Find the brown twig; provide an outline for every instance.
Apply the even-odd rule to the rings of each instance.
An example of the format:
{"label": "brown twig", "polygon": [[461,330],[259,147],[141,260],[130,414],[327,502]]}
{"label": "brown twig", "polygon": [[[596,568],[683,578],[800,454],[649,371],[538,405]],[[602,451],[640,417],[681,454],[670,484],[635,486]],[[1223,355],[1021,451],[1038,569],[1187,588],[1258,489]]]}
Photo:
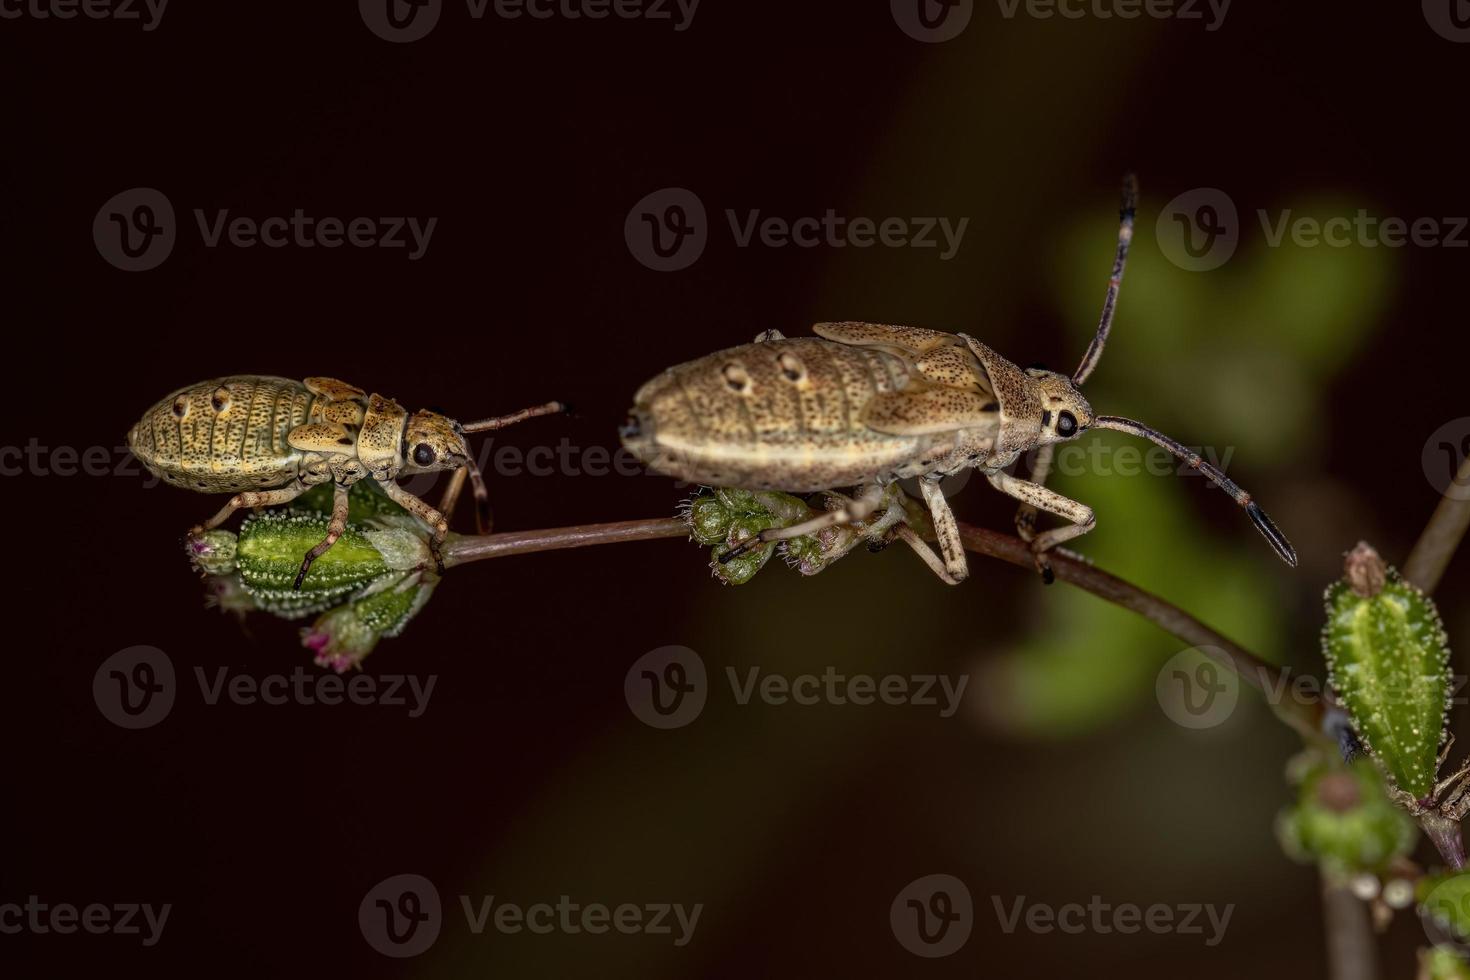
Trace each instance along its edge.
{"label": "brown twig", "polygon": [[[1458,499],[1446,494],[1441,500],[1410,553],[1402,570],[1404,578],[1428,594],[1436,588],[1448,564],[1470,527],[1470,499]],[[1451,487],[1458,488],[1470,486],[1470,456],[1466,457],[1459,470]]]}
{"label": "brown twig", "polygon": [[1369,906],[1352,892],[1349,886],[1324,874],[1321,881],[1329,970],[1329,976],[1336,980],[1374,980],[1378,975],[1377,953],[1370,920]]}
{"label": "brown twig", "polygon": [[679,518],[651,519],[576,526],[562,528],[481,535],[451,537],[442,549],[445,566],[449,567],[478,560],[530,553],[636,541],[689,536],[689,526]]}

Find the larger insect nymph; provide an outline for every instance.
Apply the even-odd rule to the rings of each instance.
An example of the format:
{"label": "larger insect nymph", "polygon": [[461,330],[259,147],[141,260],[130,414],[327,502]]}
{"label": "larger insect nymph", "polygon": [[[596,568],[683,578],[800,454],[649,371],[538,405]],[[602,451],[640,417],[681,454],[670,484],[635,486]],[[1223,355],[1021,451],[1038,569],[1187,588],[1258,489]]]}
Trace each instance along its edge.
{"label": "larger insect nymph", "polygon": [[305,555],[293,587],[299,589],[313,562],[332,547],[346,529],[350,486],[365,478],[373,478],[389,497],[432,529],[431,549],[442,573],[439,547],[449,530],[446,516],[394,482],[405,475],[459,469],[469,474],[477,505],[477,525],[483,534],[489,527],[488,493],[465,438],[467,434],[498,429],[535,416],[563,411],[562,404],[555,402],[464,425],[427,409],[410,413],[392,400],[331,378],[313,377],[300,382],[274,377],[243,375],[207,381],[178,390],[157,403],[128,433],[128,446],[145,467],[168,483],[202,492],[233,493],[232,499],[209,521],[191,530],[191,535],[219,526],[239,509],[283,505],[317,484],[334,484],[333,510],[326,537]]}
{"label": "larger insect nymph", "polygon": [[[1096,415],[1079,390],[1098,365],[1110,331],[1133,232],[1137,184],[1126,179],[1116,255],[1097,331],[1077,370],[1070,376],[1040,369],[1022,370],[973,337],[921,328],[855,322],[821,323],[812,328],[818,337],[789,339],[769,330],[750,343],[667,369],[639,390],[622,433],[624,445],[654,470],[700,485],[804,493],[858,487],[853,497],[831,511],[792,527],[771,529],[746,539],[723,555],[726,561],[763,543],[806,535],[824,527],[864,520],[883,498],[884,488],[898,479],[917,477],[940,546],[942,564],[925,548],[919,552],[942,579],[954,584],[967,576],[968,568],[955,519],[938,485],[943,478],[971,466],[980,470],[994,487],[1022,502],[1015,523],[1045,581],[1053,579],[1046,552],[1094,528],[1093,510],[1044,486],[1057,444],[1098,428],[1129,432],[1162,446],[1226,490],[1247,513],[1284,562],[1297,564],[1291,545],[1249,495],[1199,455],[1143,424],[1121,417]],[[1036,452],[1029,481],[1013,476],[1007,469],[1025,452]],[[1034,524],[1039,510],[1058,515],[1071,523],[1038,533]]]}

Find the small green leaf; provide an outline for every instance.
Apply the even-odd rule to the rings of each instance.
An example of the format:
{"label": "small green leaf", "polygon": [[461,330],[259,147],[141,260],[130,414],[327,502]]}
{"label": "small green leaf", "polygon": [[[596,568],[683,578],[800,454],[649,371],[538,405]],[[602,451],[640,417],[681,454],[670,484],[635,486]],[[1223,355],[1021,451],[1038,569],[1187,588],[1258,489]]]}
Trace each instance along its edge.
{"label": "small green leaf", "polygon": [[[1329,670],[1329,680],[1347,710],[1366,750],[1376,758],[1396,785],[1418,800],[1426,800],[1432,793],[1437,774],[1438,749],[1445,739],[1450,683],[1448,642],[1435,603],[1372,555],[1374,574],[1368,574],[1349,557],[1349,577],[1330,586],[1326,593],[1327,622],[1323,632],[1323,650]],[[1353,556],[1363,557],[1362,544]]]}

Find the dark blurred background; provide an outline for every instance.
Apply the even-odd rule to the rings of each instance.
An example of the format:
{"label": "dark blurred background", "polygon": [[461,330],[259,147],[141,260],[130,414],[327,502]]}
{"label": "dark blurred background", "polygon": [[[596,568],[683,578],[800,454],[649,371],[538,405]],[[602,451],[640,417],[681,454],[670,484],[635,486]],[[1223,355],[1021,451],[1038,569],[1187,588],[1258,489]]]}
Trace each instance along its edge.
{"label": "dark blurred background", "polygon": [[[939,44],[914,39],[902,4],[702,2],[684,31],[671,19],[504,18],[448,0],[433,31],[410,44],[384,41],[351,4],[171,4],[151,31],[135,20],[4,19],[7,446],[44,446],[43,463],[4,480],[9,562],[8,829],[0,901],[173,904],[160,943],[113,935],[0,935],[0,957],[39,977],[87,967],[252,977],[341,971],[386,976],[1325,975],[1317,874],[1282,855],[1271,821],[1291,796],[1282,769],[1299,744],[1252,691],[1208,728],[1184,728],[1155,681],[1183,643],[1094,597],[978,556],[964,585],[946,589],[901,549],[855,554],[812,580],[773,563],[747,587],[720,587],[696,546],[669,540],[483,562],[452,571],[420,618],[366,660],[364,672],[437,678],[429,708],[206,703],[193,674],[318,674],[291,623],[209,610],[179,543],[221,500],[149,484],[138,474],[56,476],[56,447],[116,447],[146,407],[180,385],[229,373],[327,375],[468,419],[563,397],[577,413],[498,433],[495,446],[611,447],[635,387],[665,366],[778,329],[802,335],[815,320],[864,319],[972,332],[1019,363],[1071,369],[1091,335],[1112,254],[1119,176],[1136,168],[1144,194],[1114,339],[1088,392],[1099,411],[1142,418],[1190,445],[1213,447],[1295,541],[1302,567],[1283,567],[1231,504],[1202,481],[1084,466],[1054,484],[1097,509],[1098,527],[1077,549],[1272,659],[1320,675],[1321,592],[1360,537],[1400,563],[1438,499],[1436,444],[1470,435],[1463,399],[1465,245],[1271,243],[1260,218],[1433,218],[1446,239],[1470,209],[1458,105],[1470,51],[1430,25],[1445,12],[1411,5],[1241,3],[1196,19],[1043,18],[980,1],[962,32]],[[670,515],[687,492],[667,478],[490,474],[501,530]],[[507,902],[703,903],[693,941],[676,948],[670,936],[471,934],[456,895]],[[950,718],[924,706],[737,704],[724,673],[754,666],[772,674],[971,675],[964,706]],[[192,212],[263,218],[437,217],[428,249],[205,247]],[[738,246],[724,213],[969,220],[960,249]],[[1034,904],[1233,905],[1225,936],[1006,932],[995,909]],[[173,712],[154,728],[125,732],[98,712],[91,681],[108,655],[140,643],[166,650],[181,680]],[[359,931],[358,904],[382,879],[410,872],[432,880],[447,908],[439,941],[415,960],[382,957]],[[644,726],[624,702],[624,674],[645,653],[672,644],[698,651],[713,685],[701,717],[672,732]],[[174,251],[155,269],[125,273],[103,259],[91,228],[104,202],[139,186],[162,191],[177,214]],[[953,956],[921,960],[890,929],[890,903],[913,880],[942,872],[967,884],[974,932]],[[670,186],[690,189],[707,208],[708,247],[687,269],[660,273],[640,263],[623,230],[640,199]],[[1237,232],[1229,260],[1201,272],[1167,233],[1177,213]],[[975,478],[953,500],[961,519],[1008,531],[1014,505]],[[1401,913],[1383,947],[1389,976],[1410,976],[1420,925]],[[1439,590],[1451,641],[1470,635],[1462,560]],[[1130,440],[1105,433],[1105,464]]]}

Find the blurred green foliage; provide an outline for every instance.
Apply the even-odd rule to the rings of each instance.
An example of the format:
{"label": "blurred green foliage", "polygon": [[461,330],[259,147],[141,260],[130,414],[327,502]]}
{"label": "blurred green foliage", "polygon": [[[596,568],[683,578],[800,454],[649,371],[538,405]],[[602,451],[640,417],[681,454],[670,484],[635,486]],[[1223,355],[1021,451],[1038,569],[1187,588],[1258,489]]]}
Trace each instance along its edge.
{"label": "blurred green foliage", "polygon": [[[1197,273],[1175,267],[1157,248],[1152,226],[1156,211],[1142,209],[1111,342],[1087,393],[1096,411],[1138,418],[1189,445],[1210,447],[1270,509],[1270,475],[1295,465],[1295,454],[1311,444],[1333,375],[1360,350],[1391,297],[1392,265],[1384,249],[1296,247],[1287,240],[1269,252],[1253,215],[1242,213],[1243,237],[1235,257],[1219,269]],[[1077,542],[1077,550],[1107,569],[1166,598],[1264,656],[1283,658],[1282,615],[1270,572],[1279,571],[1242,514],[1228,537],[1205,530],[1198,514],[1209,506],[1232,512],[1235,505],[1220,492],[1195,493],[1203,479],[1178,480],[1144,473],[1055,474],[1051,486],[1094,507],[1099,528]],[[1072,738],[1098,727],[1152,696],[1154,674],[1181,644],[1133,614],[1076,590],[1057,588],[1038,598],[1046,613],[994,667],[993,679],[1009,693],[997,723],[1014,733],[1046,738]],[[1089,213],[1055,259],[1056,287],[1078,356],[1090,340],[1102,300],[1101,278],[1114,240],[1114,230]],[[1303,216],[1353,213],[1343,202],[1327,198],[1292,210]],[[1120,433],[1084,435],[1116,448],[1135,441]]]}

